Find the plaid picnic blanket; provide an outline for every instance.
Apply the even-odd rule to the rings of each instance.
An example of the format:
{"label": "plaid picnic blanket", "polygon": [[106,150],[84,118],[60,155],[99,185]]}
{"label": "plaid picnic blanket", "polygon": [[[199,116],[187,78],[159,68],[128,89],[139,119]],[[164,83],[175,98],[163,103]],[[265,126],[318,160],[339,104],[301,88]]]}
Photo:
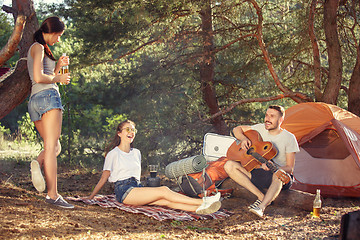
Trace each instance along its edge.
{"label": "plaid picnic blanket", "polygon": [[66,197],[67,200],[82,202],[91,205],[98,205],[102,207],[108,208],[110,207],[117,208],[124,211],[132,213],[138,213],[143,214],[147,216],[152,217],[159,221],[167,220],[190,221],[195,220],[218,219],[227,217],[231,215],[231,213],[225,210],[220,210],[215,213],[207,215],[200,215],[189,212],[162,207],[158,206],[136,206],[120,203],[116,200],[115,195],[98,195],[91,199],[84,199],[77,197]]}

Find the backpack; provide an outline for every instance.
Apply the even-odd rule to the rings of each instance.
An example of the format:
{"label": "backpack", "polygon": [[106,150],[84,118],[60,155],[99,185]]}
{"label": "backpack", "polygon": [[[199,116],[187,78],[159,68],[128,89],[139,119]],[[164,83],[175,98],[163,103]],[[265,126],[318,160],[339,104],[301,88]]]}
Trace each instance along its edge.
{"label": "backpack", "polygon": [[224,169],[224,165],[228,159],[226,157],[222,157],[215,161],[208,162],[208,166],[200,172],[195,173],[187,174],[183,176],[178,179],[178,184],[182,192],[186,195],[193,197],[204,197],[204,193],[206,192],[206,196],[210,196],[219,192],[220,192],[223,197],[229,197],[234,189],[219,189],[219,186],[225,181],[228,176]]}

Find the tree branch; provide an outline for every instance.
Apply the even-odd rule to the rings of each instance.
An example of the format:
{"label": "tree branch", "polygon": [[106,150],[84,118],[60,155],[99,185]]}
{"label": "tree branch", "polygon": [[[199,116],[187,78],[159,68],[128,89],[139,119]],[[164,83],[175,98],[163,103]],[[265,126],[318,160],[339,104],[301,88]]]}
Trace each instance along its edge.
{"label": "tree branch", "polygon": [[17,13],[15,9],[11,7],[4,5],[2,6],[2,10],[6,12],[7,13],[16,14]]}
{"label": "tree branch", "polygon": [[16,21],[15,25],[14,30],[6,45],[1,49],[0,54],[0,66],[1,66],[13,56],[22,37],[23,31],[26,21],[26,16],[22,15],[18,15]]}
{"label": "tree branch", "polygon": [[160,41],[160,39],[155,39],[141,45],[134,49],[123,54],[116,58],[106,60],[98,62],[89,65],[92,66],[102,64],[110,62],[113,62],[123,58],[136,52],[148,45],[150,45],[152,44]]}
{"label": "tree branch", "polygon": [[287,97],[293,98],[298,96],[297,93],[285,93],[287,94],[282,94],[275,96],[269,97],[257,98],[243,99],[235,102],[228,106],[229,107],[224,108],[216,113],[212,115],[208,118],[207,119],[203,119],[203,121],[209,121],[221,115],[225,114],[229,112],[237,106],[242,104],[256,102],[266,102],[281,99]]}
{"label": "tree branch", "polygon": [[272,76],[275,82],[275,83],[281,91],[290,96],[294,101],[298,103],[312,101],[312,99],[304,94],[301,93],[293,94],[292,90],[283,85],[280,80],[271,62],[268,51],[267,50],[265,44],[263,40],[262,25],[263,22],[262,11],[255,0],[249,0],[249,1],[253,6],[256,10],[256,11],[258,18],[258,25],[256,35],[255,35],[257,39],[265,61]]}
{"label": "tree branch", "polygon": [[255,35],[253,34],[247,34],[249,35],[240,36],[239,38],[235,39],[224,45],[215,49],[213,52],[216,53],[221,51],[229,47],[239,41],[245,38],[250,37]]}
{"label": "tree branch", "polygon": [[[90,66],[93,66],[106,63],[113,62],[119,60],[136,52],[149,45],[151,45],[155,43],[160,42],[162,41],[161,37],[158,37],[158,38],[148,41],[133,49],[123,54],[116,58],[110,59],[105,60],[97,62],[90,64]],[[173,17],[170,22],[171,24],[175,22],[178,18],[186,16],[187,14],[180,15],[178,14]],[[169,30],[170,26],[169,26],[165,28],[160,35],[165,35],[165,33]],[[159,20],[152,22],[152,25],[161,20],[159,18]]]}

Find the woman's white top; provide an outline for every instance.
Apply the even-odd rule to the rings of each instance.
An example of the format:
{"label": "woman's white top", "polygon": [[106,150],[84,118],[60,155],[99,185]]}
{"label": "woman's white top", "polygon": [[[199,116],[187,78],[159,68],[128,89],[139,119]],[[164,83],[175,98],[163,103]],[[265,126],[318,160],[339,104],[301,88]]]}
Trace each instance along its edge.
{"label": "woman's white top", "polygon": [[28,51],[27,58],[27,65],[29,74],[32,84],[31,93],[30,97],[31,96],[43,90],[49,89],[52,88],[58,91],[59,93],[58,87],[56,83],[37,83],[34,79],[34,73],[33,69],[34,61],[33,57],[31,55],[31,48],[36,44],[40,45],[42,49],[42,65],[41,63],[42,68],[41,70],[42,74],[50,75],[54,75],[55,65],[56,67],[56,62],[51,59],[47,56],[45,55],[44,50],[44,46],[37,42],[34,42],[30,47]]}
{"label": "woman's white top", "polygon": [[108,179],[109,182],[114,182],[127,179],[133,177],[140,181],[141,171],[141,152],[135,148],[131,148],[130,152],[128,153],[121,150],[117,147],[116,147],[106,154],[103,170],[110,170],[110,176]]}

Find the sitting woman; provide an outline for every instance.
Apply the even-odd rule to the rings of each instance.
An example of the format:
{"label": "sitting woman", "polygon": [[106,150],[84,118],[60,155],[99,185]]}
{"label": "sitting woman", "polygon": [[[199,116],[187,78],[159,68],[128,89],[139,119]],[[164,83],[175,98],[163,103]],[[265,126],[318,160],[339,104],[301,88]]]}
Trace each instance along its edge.
{"label": "sitting woman", "polygon": [[102,175],[98,183],[89,197],[91,200],[97,194],[107,181],[115,183],[114,188],[117,202],[133,205],[152,205],[165,206],[170,208],[193,212],[200,214],[210,214],[219,210],[221,206],[220,197],[220,193],[214,196],[209,197],[205,197],[201,199],[193,198],[174,192],[165,186],[157,187],[143,187],[140,182],[141,168],[141,154],[139,150],[131,147],[137,131],[133,122],[129,120],[125,120],[118,125],[115,137],[110,146],[111,151],[106,153],[105,161]]}

